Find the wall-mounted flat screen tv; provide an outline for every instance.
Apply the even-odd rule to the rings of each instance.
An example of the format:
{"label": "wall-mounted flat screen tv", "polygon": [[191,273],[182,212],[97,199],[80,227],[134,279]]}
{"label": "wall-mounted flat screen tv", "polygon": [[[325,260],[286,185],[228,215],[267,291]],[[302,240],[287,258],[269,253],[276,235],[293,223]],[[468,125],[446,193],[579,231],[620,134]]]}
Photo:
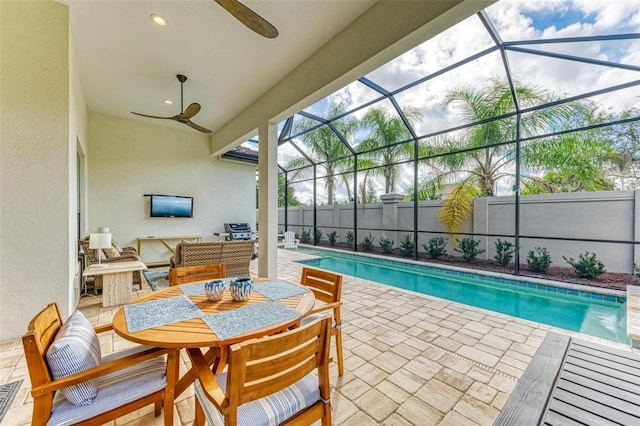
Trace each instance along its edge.
{"label": "wall-mounted flat screen tv", "polygon": [[189,218],[193,217],[193,197],[183,196],[154,195],[156,194],[150,196],[150,217],[180,217]]}

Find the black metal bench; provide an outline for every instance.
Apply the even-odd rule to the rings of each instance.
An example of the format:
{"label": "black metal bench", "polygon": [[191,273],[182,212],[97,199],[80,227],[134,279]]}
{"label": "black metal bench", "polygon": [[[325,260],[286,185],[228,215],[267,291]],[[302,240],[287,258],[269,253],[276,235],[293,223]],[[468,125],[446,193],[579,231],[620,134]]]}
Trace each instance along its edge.
{"label": "black metal bench", "polygon": [[640,355],[631,353],[549,332],[493,425],[640,425]]}

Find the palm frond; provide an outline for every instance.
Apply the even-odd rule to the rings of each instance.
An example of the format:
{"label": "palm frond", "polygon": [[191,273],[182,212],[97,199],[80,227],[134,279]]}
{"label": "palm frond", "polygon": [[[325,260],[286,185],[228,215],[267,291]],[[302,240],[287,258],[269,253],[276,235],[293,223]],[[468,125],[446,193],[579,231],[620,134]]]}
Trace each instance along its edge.
{"label": "palm frond", "polygon": [[442,222],[444,227],[448,232],[452,232],[450,238],[452,242],[455,240],[455,233],[459,232],[464,224],[471,216],[473,212],[473,204],[472,199],[478,195],[477,184],[475,178],[467,178],[454,187],[454,189],[446,197],[443,205],[438,213],[438,217]]}

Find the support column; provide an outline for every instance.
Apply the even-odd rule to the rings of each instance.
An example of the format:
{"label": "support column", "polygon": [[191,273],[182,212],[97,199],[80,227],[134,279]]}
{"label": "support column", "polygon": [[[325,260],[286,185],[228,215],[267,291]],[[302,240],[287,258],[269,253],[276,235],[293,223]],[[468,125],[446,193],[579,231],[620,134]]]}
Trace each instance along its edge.
{"label": "support column", "polygon": [[259,233],[258,272],[259,276],[277,278],[277,240],[278,208],[277,150],[278,145],[277,136],[277,124],[269,122],[260,123],[258,131],[259,139],[259,148],[258,167],[259,177],[258,222]]}
{"label": "support column", "polygon": [[398,205],[405,197],[401,194],[390,193],[381,195],[380,198],[383,206],[382,213],[382,228],[385,230],[384,233],[386,237],[394,241],[397,247],[399,243],[397,229],[399,229],[398,216]]}
{"label": "support column", "polygon": [[[633,190],[634,202],[633,219],[633,241],[640,242],[640,189]],[[634,243],[633,248],[633,258],[636,265],[640,265],[640,245]],[[632,267],[632,265],[629,266]]]}
{"label": "support column", "polygon": [[[488,208],[488,197],[478,197],[473,199],[473,214],[472,233],[476,234],[487,234],[489,231]],[[478,247],[479,249],[483,249],[486,251],[480,255],[485,259],[489,259],[489,237],[472,237],[475,239],[480,239],[482,241]]]}

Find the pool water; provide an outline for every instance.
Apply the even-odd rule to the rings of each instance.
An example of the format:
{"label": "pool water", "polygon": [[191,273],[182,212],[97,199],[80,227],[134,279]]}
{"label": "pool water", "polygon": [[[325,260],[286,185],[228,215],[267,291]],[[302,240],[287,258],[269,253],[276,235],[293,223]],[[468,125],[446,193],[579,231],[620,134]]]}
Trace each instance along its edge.
{"label": "pool water", "polygon": [[626,305],[615,301],[601,300],[589,297],[589,294],[574,295],[554,292],[552,287],[546,290],[516,286],[512,284],[496,282],[488,282],[484,277],[474,274],[454,274],[443,269],[431,268],[427,269],[400,262],[387,261],[379,262],[371,258],[315,250],[311,252],[322,257],[315,259],[301,261],[301,263],[389,285],[396,287],[525,319],[614,341],[630,344],[626,331]]}

